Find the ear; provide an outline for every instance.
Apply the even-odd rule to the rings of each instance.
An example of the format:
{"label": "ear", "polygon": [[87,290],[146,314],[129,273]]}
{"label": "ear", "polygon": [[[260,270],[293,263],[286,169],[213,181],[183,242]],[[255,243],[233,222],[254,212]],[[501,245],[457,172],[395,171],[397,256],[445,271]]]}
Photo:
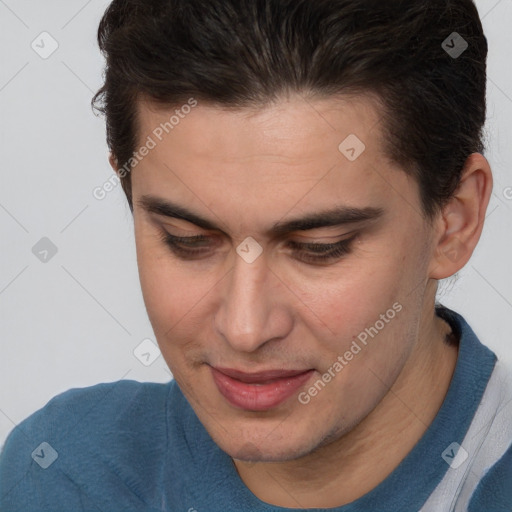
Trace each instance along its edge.
{"label": "ear", "polygon": [[118,174],[118,165],[117,158],[112,154],[114,153],[110,153],[109,156],[109,162],[113,170]]}
{"label": "ear", "polygon": [[480,238],[485,219],[485,215],[492,191],[493,183],[492,172],[488,162],[484,156],[478,153],[474,153],[469,156],[465,163],[462,173],[462,179],[453,197],[443,210],[442,215],[438,221],[438,230],[434,254],[430,263],[429,276],[434,279],[443,279],[451,276],[464,267],[470,258]]}

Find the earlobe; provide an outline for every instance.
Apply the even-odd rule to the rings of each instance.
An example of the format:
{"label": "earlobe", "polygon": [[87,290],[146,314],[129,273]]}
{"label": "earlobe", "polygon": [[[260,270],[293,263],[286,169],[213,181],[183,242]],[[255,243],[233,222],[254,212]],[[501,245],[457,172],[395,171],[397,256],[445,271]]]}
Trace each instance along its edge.
{"label": "earlobe", "polygon": [[464,267],[469,260],[480,238],[485,219],[485,215],[492,191],[493,182],[491,169],[485,157],[477,152],[467,158],[462,174],[462,178],[454,196],[443,210],[441,222],[443,227],[438,236],[435,252],[431,262],[431,268],[429,276],[434,279],[443,279],[451,276]]}

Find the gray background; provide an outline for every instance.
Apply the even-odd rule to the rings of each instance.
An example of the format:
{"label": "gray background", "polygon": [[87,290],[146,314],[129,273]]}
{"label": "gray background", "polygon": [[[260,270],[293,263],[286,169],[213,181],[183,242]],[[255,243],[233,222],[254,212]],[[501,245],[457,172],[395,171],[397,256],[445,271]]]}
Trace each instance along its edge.
{"label": "gray background", "polygon": [[[31,0],[0,0],[0,134],[1,148],[0,227],[1,231],[0,276],[0,445],[13,427],[55,395],[67,389],[123,379],[164,382],[172,378],[162,357],[153,350],[143,363],[133,353],[144,339],[155,339],[145,310],[138,278],[131,215],[120,186],[101,201],[94,198],[91,191],[112,176],[104,134],[104,120],[93,115],[89,103],[94,92],[101,86],[103,61],[95,42],[98,23],[109,1],[105,0]],[[510,68],[512,0],[476,0],[490,46],[488,65],[488,119],[486,127],[489,150],[485,154],[493,168],[495,183],[482,238],[474,254],[455,282],[443,281],[439,297],[443,303],[464,315],[482,341],[504,359],[512,362],[512,275],[510,268],[512,249],[512,72]],[[47,245],[46,236],[57,249],[56,255],[40,253]],[[53,39],[59,47],[46,60],[39,55],[50,50]]]}

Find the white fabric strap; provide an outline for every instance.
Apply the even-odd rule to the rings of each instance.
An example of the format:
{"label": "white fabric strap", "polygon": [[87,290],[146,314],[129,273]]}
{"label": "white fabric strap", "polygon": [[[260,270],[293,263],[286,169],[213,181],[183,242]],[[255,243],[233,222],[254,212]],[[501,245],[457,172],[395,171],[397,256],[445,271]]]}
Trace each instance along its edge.
{"label": "white fabric strap", "polygon": [[[419,512],[466,512],[472,495],[486,470],[496,463],[504,454],[512,442],[512,369],[499,359],[495,365],[476,413],[465,437],[461,444],[462,449],[453,457],[453,462],[444,477],[424,504]],[[461,463],[466,455],[463,450],[467,453],[467,458]]]}

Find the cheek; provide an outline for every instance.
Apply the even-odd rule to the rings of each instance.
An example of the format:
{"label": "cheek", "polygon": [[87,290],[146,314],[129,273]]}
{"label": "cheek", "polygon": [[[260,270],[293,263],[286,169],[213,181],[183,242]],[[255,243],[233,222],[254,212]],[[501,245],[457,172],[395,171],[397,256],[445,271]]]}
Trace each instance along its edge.
{"label": "cheek", "polygon": [[378,261],[367,261],[352,265],[339,265],[336,272],[330,272],[328,278],[303,284],[297,288],[297,293],[305,307],[304,311],[310,311],[309,316],[312,324],[324,325],[325,333],[355,335],[378,319],[380,314],[385,313],[400,297],[401,281],[401,266],[381,257]]}
{"label": "cheek", "polygon": [[189,283],[175,267],[169,264],[168,258],[160,258],[148,251],[141,250],[138,259],[140,280],[146,311],[162,355],[174,378],[181,383],[187,382],[188,377],[183,376],[191,370],[190,364],[199,358],[195,354],[199,354],[197,326],[191,320],[191,316],[198,307],[199,294],[198,284]]}
{"label": "cheek", "polygon": [[317,340],[322,340],[322,351],[325,356],[322,361],[326,369],[333,364],[338,356],[347,356],[347,369],[357,383],[361,380],[354,368],[358,369],[360,375],[364,375],[364,379],[368,378],[367,372],[360,372],[364,367],[373,368],[383,376],[390,375],[411,350],[413,337],[406,331],[406,326],[413,322],[420,304],[411,304],[411,282],[421,282],[420,271],[414,261],[415,254],[407,254],[404,260],[404,252],[396,245],[392,248],[384,248],[374,252],[375,257],[367,253],[367,258],[358,264],[339,266],[337,273],[332,273],[328,280],[322,281],[321,286],[310,286],[301,297],[303,303],[308,306],[303,308],[305,318],[309,329]]}
{"label": "cheek", "polygon": [[177,365],[187,360],[191,364],[201,359],[202,349],[200,345],[201,341],[210,335],[204,333],[213,320],[215,303],[212,298],[223,276],[211,268],[201,268],[196,264],[188,264],[172,256],[168,248],[152,236],[138,238],[137,245],[137,258],[141,288],[148,316],[163,356],[174,374],[178,370]]}
{"label": "cheek", "polygon": [[187,312],[198,302],[201,286],[198,280],[191,280],[187,271],[177,263],[164,243],[159,241],[157,235],[141,233],[136,234],[137,261],[140,283],[143,296],[148,315],[156,334],[172,329],[173,325],[186,316]]}
{"label": "cheek", "polygon": [[[315,310],[321,313],[321,322],[312,318],[310,326],[314,337],[321,342],[318,348],[320,378],[329,379],[328,392],[317,393],[316,405],[319,409],[328,408],[334,399],[345,406],[336,412],[341,425],[353,418],[366,415],[384,395],[403,367],[413,346],[414,336],[409,327],[414,320],[415,310],[406,308],[403,292],[404,282],[400,280],[400,266],[393,267],[389,262],[374,272],[362,273],[353,272],[348,276],[323,287],[321,294],[322,300],[315,303]],[[312,396],[316,394],[316,390],[311,388],[305,392]],[[325,335],[326,330],[323,325],[329,326],[329,336]]]}

